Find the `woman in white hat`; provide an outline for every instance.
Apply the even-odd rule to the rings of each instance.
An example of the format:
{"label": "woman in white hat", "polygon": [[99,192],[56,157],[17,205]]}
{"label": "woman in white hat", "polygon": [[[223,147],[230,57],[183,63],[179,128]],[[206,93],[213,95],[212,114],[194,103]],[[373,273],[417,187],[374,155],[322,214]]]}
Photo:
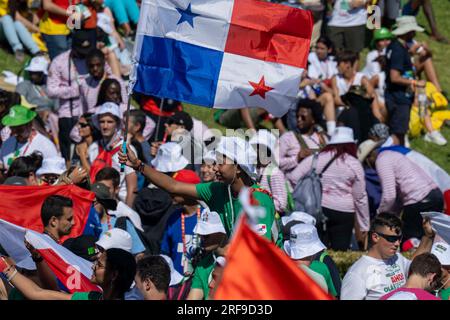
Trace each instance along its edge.
{"label": "woman in white hat", "polygon": [[42,163],[42,166],[37,170],[36,175],[42,182],[41,186],[42,185],[54,185],[57,181],[61,174],[66,171],[66,164],[64,158],[58,156],[58,157],[45,158]]}
{"label": "woman in white hat", "polygon": [[[326,231],[322,236],[326,244],[334,250],[345,250],[349,249],[352,235],[352,231],[355,224],[355,213],[357,224],[364,237],[369,229],[369,218],[368,201],[366,191],[364,172],[363,168],[356,156],[357,148],[354,138],[352,129],[347,127],[337,127],[327,146],[319,153],[317,159],[316,172],[321,173],[322,191],[322,210],[327,220],[326,225]],[[300,163],[293,173],[290,182],[295,186],[299,180],[311,170],[314,156],[310,156]],[[323,170],[328,164],[328,167],[325,172]]]}

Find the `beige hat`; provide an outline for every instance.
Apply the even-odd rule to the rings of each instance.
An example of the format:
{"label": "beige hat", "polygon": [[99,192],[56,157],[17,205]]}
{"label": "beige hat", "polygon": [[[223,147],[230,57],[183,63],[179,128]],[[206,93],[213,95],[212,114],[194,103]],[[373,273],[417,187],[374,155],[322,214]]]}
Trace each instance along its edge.
{"label": "beige hat", "polygon": [[423,28],[418,25],[415,17],[413,16],[402,16],[396,19],[396,27],[392,32],[392,34],[397,35],[395,36],[403,35],[411,31],[423,32],[424,30]]}
{"label": "beige hat", "polygon": [[380,146],[383,142],[381,141],[377,142],[373,140],[369,139],[359,145],[357,153],[358,160],[361,162],[363,162],[369,155],[372,151]]}

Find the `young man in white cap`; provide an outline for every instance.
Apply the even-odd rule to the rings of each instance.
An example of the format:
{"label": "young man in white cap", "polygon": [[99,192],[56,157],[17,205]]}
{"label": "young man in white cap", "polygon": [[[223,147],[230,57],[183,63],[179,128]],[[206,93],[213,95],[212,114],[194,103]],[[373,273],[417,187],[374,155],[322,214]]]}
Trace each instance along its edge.
{"label": "young man in white cap", "polygon": [[[89,158],[91,165],[91,181],[94,181],[96,173],[106,166],[112,167],[121,173],[121,167],[118,156],[118,151],[122,148],[123,138],[121,128],[121,121],[122,117],[119,106],[110,102],[108,102],[99,107],[93,118],[93,123],[101,132],[102,138],[98,141],[91,144],[88,150]],[[124,173],[120,174],[120,184],[119,199],[123,201],[130,207],[132,207],[137,189],[137,174],[130,168],[125,167]],[[131,150],[135,148],[130,146]]]}
{"label": "young man in white cap", "polygon": [[329,271],[326,265],[320,261],[314,260],[316,254],[326,249],[325,245],[320,241],[315,227],[310,224],[300,223],[290,228],[290,238],[284,242],[284,250],[299,267],[309,275],[326,291],[335,296],[337,296],[337,292],[335,288]]}
{"label": "young man in white cap", "polygon": [[195,233],[201,236],[201,247],[204,253],[204,257],[196,266],[194,276],[192,281],[191,290],[187,298],[189,300],[201,300],[206,299],[209,295],[209,284],[211,281],[211,274],[213,271],[217,258],[224,255],[227,238],[224,226],[217,212],[205,210],[201,214],[201,219],[197,224],[194,230]]}
{"label": "young man in white cap", "polygon": [[146,165],[136,157],[135,153],[128,150],[126,155],[119,151],[119,155],[120,161],[144,174],[151,182],[162,189],[174,194],[179,194],[204,201],[210,208],[213,211],[219,212],[228,236],[232,233],[242,207],[238,198],[239,193],[243,187],[247,186],[251,188],[259,205],[265,208],[266,214],[264,218],[260,218],[259,223],[260,234],[272,240],[271,230],[275,215],[275,211],[273,201],[267,191],[259,188],[254,182],[256,174],[255,166],[256,160],[256,154],[246,141],[241,138],[235,137],[223,137],[216,149],[219,182],[202,183],[194,185],[178,182],[171,178]]}
{"label": "young man in white cap", "polygon": [[441,278],[442,285],[436,291],[439,293],[439,297],[443,300],[450,300],[450,245],[444,242],[435,242],[432,248],[431,253],[435,255],[438,259],[441,264],[442,274],[442,280]]}
{"label": "young man in white cap", "polygon": [[103,233],[100,237],[96,244],[100,252],[100,253],[112,248],[122,249],[128,252],[132,253],[132,240],[131,236],[127,231],[117,228],[113,228]]}
{"label": "young man in white cap", "polygon": [[[411,262],[398,252],[402,238],[401,228],[402,224],[401,220],[395,215],[387,213],[379,213],[372,223],[369,234],[369,250],[367,255],[364,255],[353,264],[347,272],[342,282],[341,296],[341,300],[378,300],[384,295],[392,291],[405,285]],[[422,253],[430,252],[435,235],[430,222],[425,220],[423,223],[423,227],[425,234],[422,238],[421,242],[412,259]]]}

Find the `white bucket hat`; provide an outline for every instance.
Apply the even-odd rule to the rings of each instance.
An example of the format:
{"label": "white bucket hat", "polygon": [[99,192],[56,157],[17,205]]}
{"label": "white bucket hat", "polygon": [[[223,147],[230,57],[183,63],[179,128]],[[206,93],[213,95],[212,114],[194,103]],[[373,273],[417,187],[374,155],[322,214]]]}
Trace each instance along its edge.
{"label": "white bucket hat", "polygon": [[307,224],[298,224],[291,228],[290,236],[290,240],[284,242],[284,250],[292,259],[296,260],[311,256],[327,248],[320,240],[318,236],[317,229],[313,225]]}
{"label": "white bucket hat", "polygon": [[119,120],[119,128],[117,129],[120,129],[120,125],[122,117],[122,115],[120,111],[120,107],[116,104],[112,102],[107,102],[100,106],[99,106],[92,118],[93,123],[96,128],[100,129],[99,121],[99,117],[102,115],[106,114],[110,114],[118,118]]}
{"label": "white bucket hat", "polygon": [[112,248],[122,249],[126,251],[131,253],[132,245],[132,240],[131,235],[126,231],[118,228],[114,228],[109,230],[102,234],[100,238],[96,243],[96,245],[104,249],[105,251]]}
{"label": "white bucket hat", "polygon": [[315,226],[316,222],[316,220],[314,217],[307,213],[299,211],[295,211],[287,215],[282,217],[281,220],[282,221],[282,225],[285,226],[294,221],[302,222],[306,224],[309,224]]}
{"label": "white bucket hat", "polygon": [[156,157],[151,161],[151,163],[157,171],[164,172],[176,172],[185,168],[189,163],[187,159],[182,155],[182,148],[178,143],[174,142],[167,142],[159,147]]}
{"label": "white bucket hat", "polygon": [[39,176],[46,174],[55,174],[60,175],[67,170],[66,165],[65,159],[57,156],[57,157],[44,158],[43,163],[42,161],[42,166],[37,170],[36,175]]}
{"label": "white bucket hat", "polygon": [[207,235],[215,233],[221,233],[226,234],[226,232],[222,222],[218,213],[214,211],[209,211],[208,209],[204,209],[201,214],[201,217],[194,229],[194,233],[201,235]]}
{"label": "white bucket hat", "polygon": [[169,256],[160,254],[162,255],[159,255],[164,258],[168,264],[170,268],[171,275],[170,282],[169,286],[173,286],[178,284],[182,281],[184,277],[174,268],[174,265],[172,260]]}
{"label": "white bucket hat", "polygon": [[25,68],[26,71],[33,72],[42,72],[46,75],[48,75],[49,61],[45,58],[41,56],[36,56],[38,57],[35,57],[31,60],[29,65]]}
{"label": "white bucket hat", "polygon": [[382,144],[382,142],[377,142],[373,140],[369,139],[359,145],[357,153],[358,160],[361,162],[363,162],[368,156],[371,152]]}
{"label": "white bucket hat", "polygon": [[417,24],[417,19],[413,16],[402,16],[396,19],[396,27],[392,32],[392,34],[397,35],[395,36],[403,35],[411,31],[423,32],[425,30]]}
{"label": "white bucket hat", "polygon": [[217,161],[215,151],[213,150],[208,150],[204,155],[202,160],[208,164],[212,164],[216,162]]}
{"label": "white bucket hat", "polygon": [[348,127],[336,127],[336,128],[329,142],[328,141],[328,145],[342,144],[347,143],[354,143],[356,142],[354,138],[353,129]]}
{"label": "white bucket hat", "polygon": [[431,252],[433,254],[437,257],[442,266],[450,266],[450,245],[444,242],[437,242],[433,244]]}
{"label": "white bucket hat", "polygon": [[235,136],[231,137],[224,136],[226,137],[222,137],[216,149],[216,153],[219,153],[236,162],[246,173],[250,178],[255,179],[257,175],[256,170],[256,163],[257,157],[256,153],[249,143],[243,139]]}

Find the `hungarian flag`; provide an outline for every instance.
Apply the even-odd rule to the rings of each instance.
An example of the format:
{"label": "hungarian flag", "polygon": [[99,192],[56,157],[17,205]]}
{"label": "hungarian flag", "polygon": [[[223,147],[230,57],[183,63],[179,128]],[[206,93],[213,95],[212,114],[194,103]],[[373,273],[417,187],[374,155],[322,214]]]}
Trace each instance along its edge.
{"label": "hungarian flag", "polygon": [[74,185],[66,185],[64,186],[0,186],[0,197],[1,201],[0,208],[0,218],[13,224],[21,227],[43,233],[44,227],[41,220],[41,208],[43,203],[46,198],[52,195],[60,195],[72,199],[73,203],[74,225],[71,232],[68,236],[61,238],[62,243],[68,238],[76,237],[82,234],[88,218],[90,207],[95,197],[95,194],[87,190],[78,187]]}
{"label": "hungarian flag", "polygon": [[258,0],[190,0],[186,1],[166,0],[142,0],[134,56],[137,62],[133,75],[136,79],[134,91],[149,95],[173,99],[202,106],[226,109],[234,109],[246,107],[261,107],[278,117],[283,116],[296,101],[302,73],[306,67],[313,27],[313,19],[310,11],[290,7]]}
{"label": "hungarian flag", "polygon": [[243,217],[226,256],[226,265],[214,298],[218,300],[329,300],[333,299],[285,254],[273,244],[253,231],[247,223],[247,218]]}
{"label": "hungarian flag", "polygon": [[90,279],[93,273],[92,267],[92,263],[74,254],[70,251],[57,243],[48,236],[31,230],[28,230],[25,235],[25,239],[38,251],[55,275],[61,282],[71,293],[78,292],[101,291],[99,287],[90,282]]}

